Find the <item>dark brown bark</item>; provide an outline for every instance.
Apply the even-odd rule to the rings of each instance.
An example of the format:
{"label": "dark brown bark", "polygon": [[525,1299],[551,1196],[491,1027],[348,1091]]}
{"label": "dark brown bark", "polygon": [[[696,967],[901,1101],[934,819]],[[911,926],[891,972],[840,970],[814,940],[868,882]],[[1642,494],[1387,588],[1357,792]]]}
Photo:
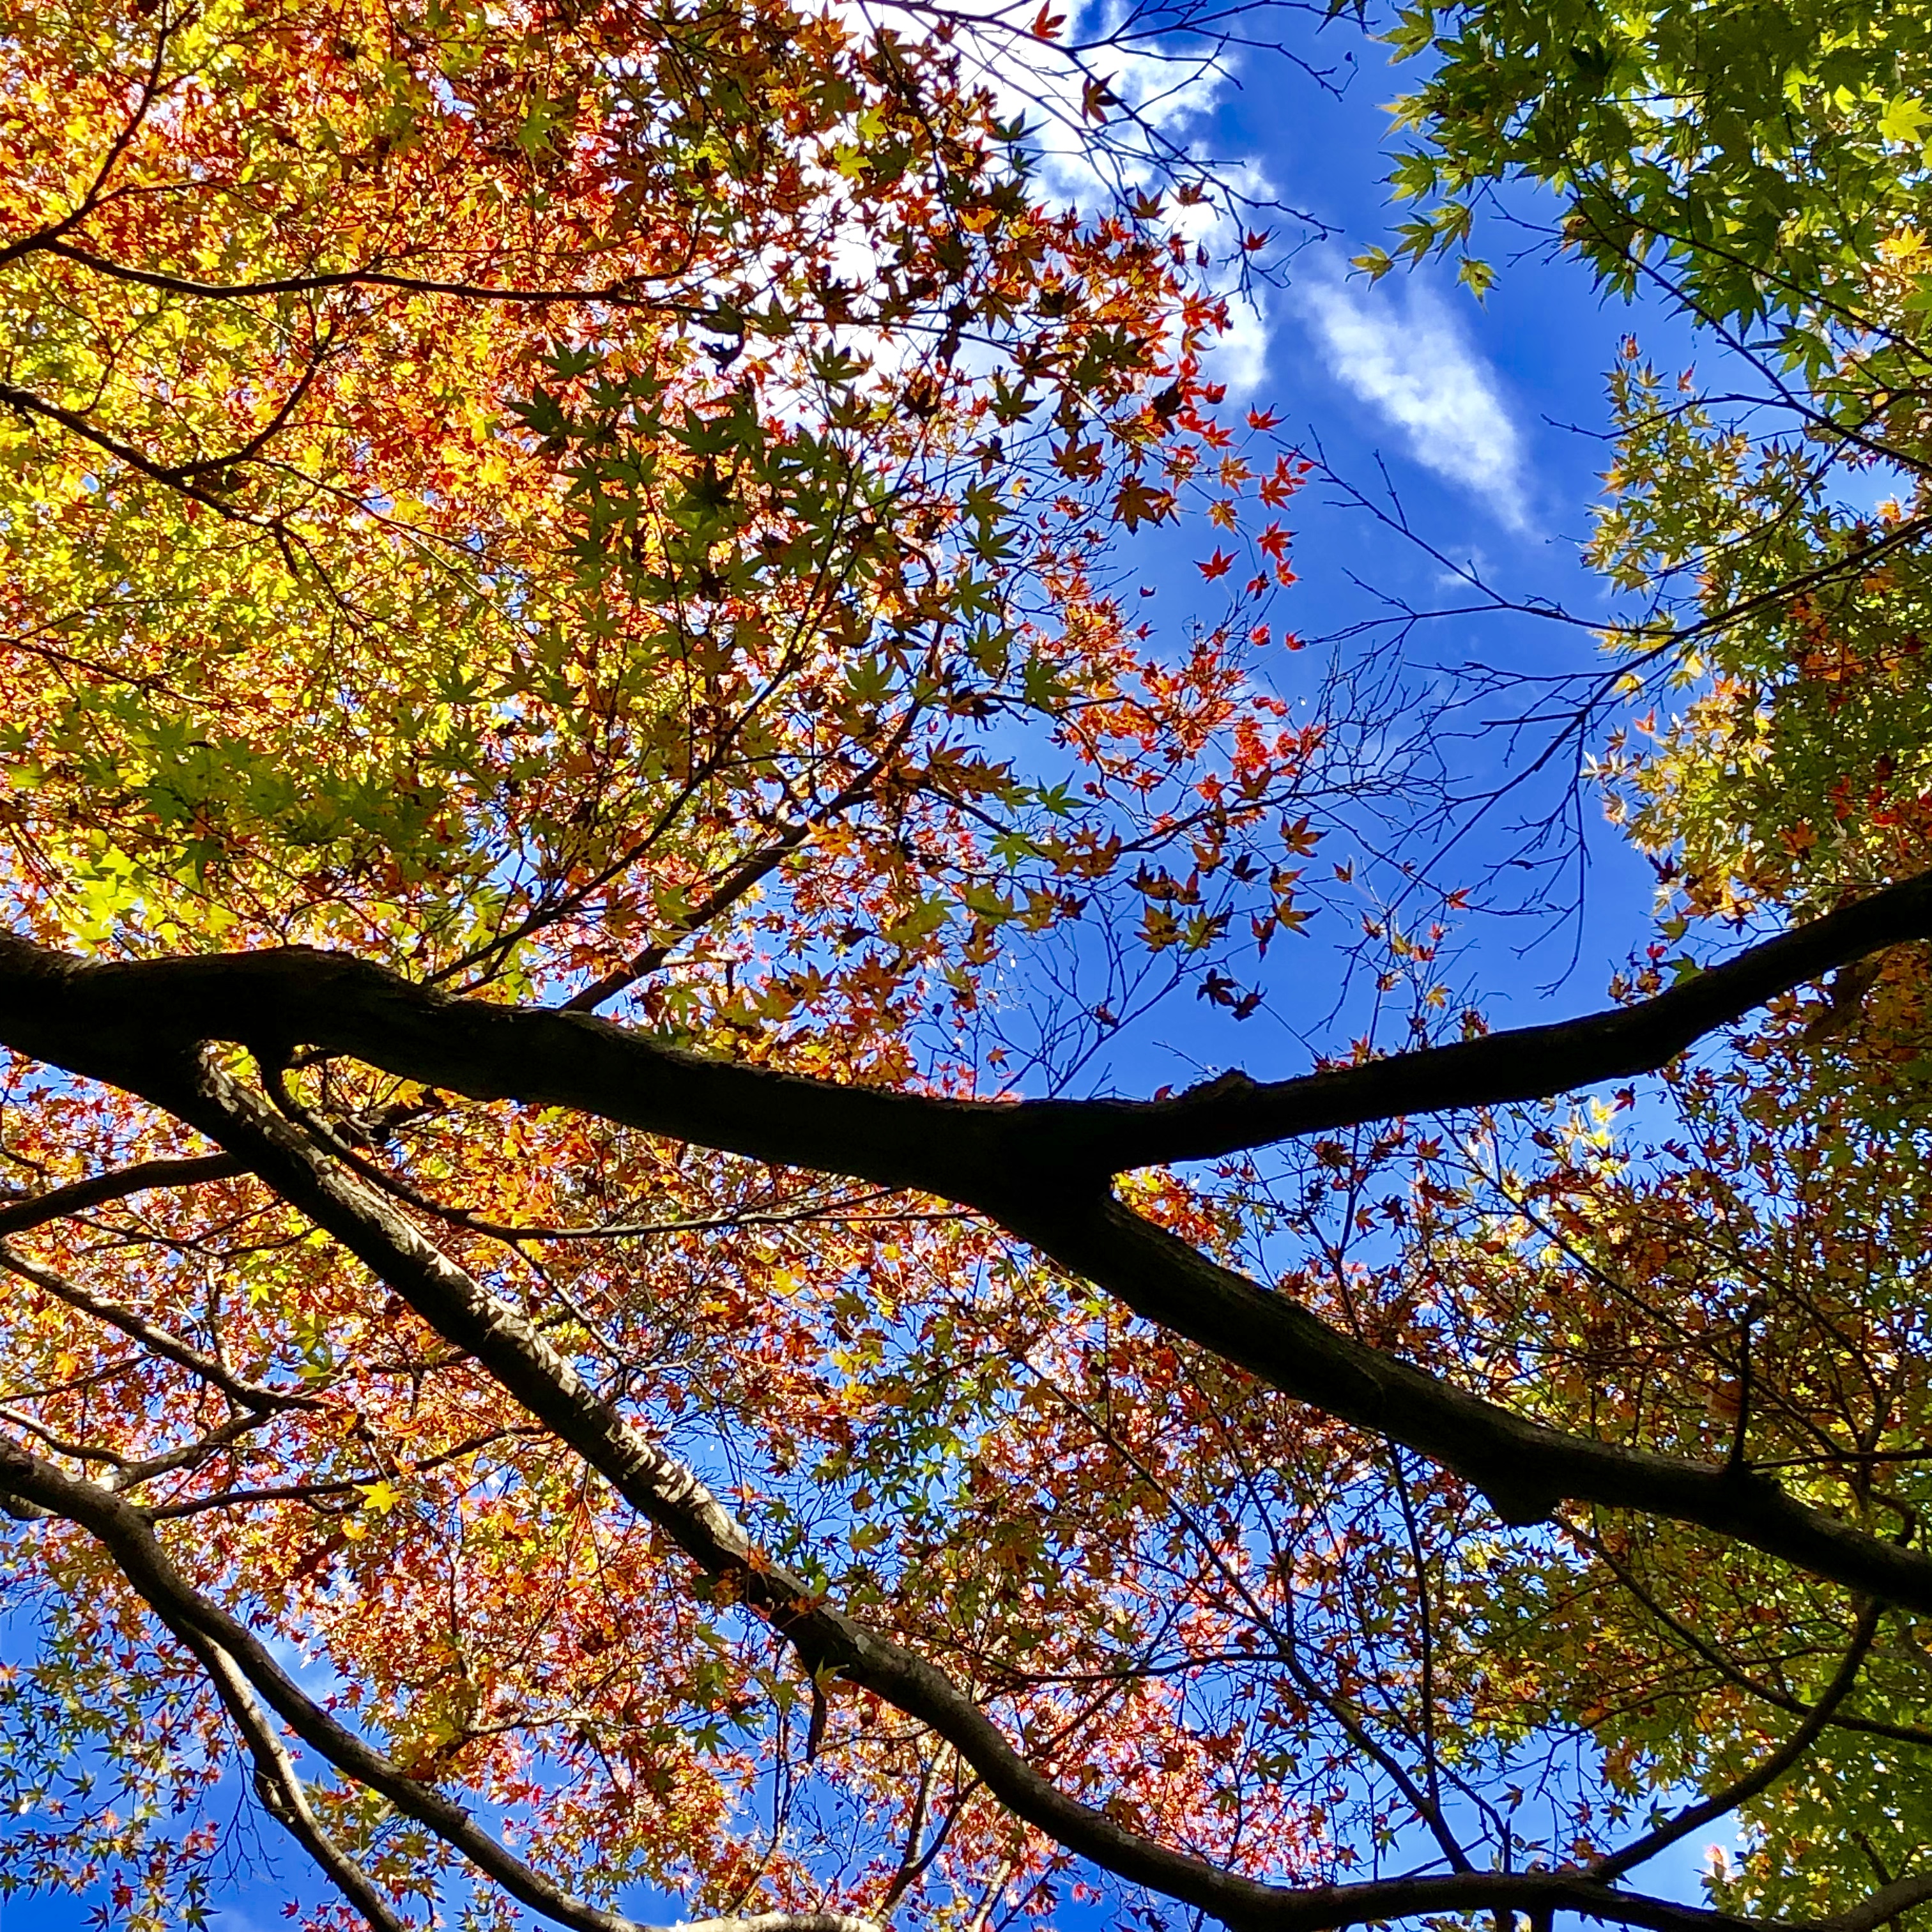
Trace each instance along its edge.
{"label": "dark brown bark", "polygon": [[352,1056],[395,1075],[477,1098],[574,1107],[620,1123],[753,1157],[933,1193],[971,1204],[1151,1319],[1193,1339],[1301,1400],[1435,1457],[1480,1487],[1507,1522],[1537,1521],[1566,1498],[1670,1516],[1732,1536],[1851,1590],[1932,1612],[1932,1559],[1792,1500],[1768,1478],[1547,1430],[1332,1330],[1307,1310],[1215,1263],[1110,1201],[1108,1176],[1130,1164],[1203,1156],[1397,1114],[1546,1096],[1575,1084],[1642,1072],[1780,992],[1892,944],[1932,934],[1932,874],[1922,875],[1754,948],[1646,1003],[1264,1085],[1226,1078],[1166,1101],[968,1102],[825,1082],[691,1054],[589,1016],[446,996],[354,957],[303,950],[100,965],[0,938],[0,1042],[168,1105],[196,1042],[236,1041],[277,1062],[302,1047]]}
{"label": "dark brown bark", "polygon": [[1695,1042],[1780,994],[1894,944],[1932,937],[1932,873],[1909,880],[1740,954],[1649,1000],[1584,1016],[1268,1083],[1228,1076],[1166,1100],[969,1102],[879,1088],[847,1087],[691,1054],[588,1015],[446,996],[353,956],[300,949],[97,965],[10,937],[0,938],[0,1041],[28,1055],[121,1085],[142,1063],[206,1040],[240,1042],[276,1060],[302,1046],[353,1057],[399,1076],[469,1096],[580,1108],[632,1126],[764,1160],[940,1194],[988,1208],[1070,1176],[1102,1177],[1137,1166],[1210,1157],[1374,1120],[1536,1098],[1654,1070]]}
{"label": "dark brown bark", "polygon": [[[176,1065],[171,1085],[151,1073],[154,1097],[196,1125],[350,1250],[448,1339],[465,1349],[714,1580],[729,1579],[738,1598],[794,1643],[807,1665],[868,1689],[948,1740],[1007,1808],[1069,1850],[1118,1876],[1202,1910],[1239,1932],[1317,1932],[1421,1914],[1524,1912],[1546,1920],[1558,1910],[1657,1932],[1782,1932],[1779,1927],[1621,1890],[1583,1871],[1463,1872],[1340,1886],[1302,1886],[1256,1880],[1144,1838],[1064,1792],[1016,1750],[980,1705],[926,1660],[813,1598],[805,1584],[761,1556],[736,1520],[689,1471],[648,1441],[585,1384],[527,1321],[438,1252],[389,1202],[334,1163],[259,1098],[204,1063]],[[245,1626],[196,1590],[172,1565],[140,1509],[0,1440],[0,1496],[80,1525],[96,1538],[154,1612],[216,1675],[226,1658],[298,1737],[336,1767],[426,1825],[526,1904],[581,1932],[634,1932],[629,1922],[570,1897],[496,1845],[459,1805],[404,1772],[301,1693]],[[1809,1932],[1867,1932],[1883,1893],[1866,1908]],[[1928,1880],[1908,1903],[1932,1892]]]}

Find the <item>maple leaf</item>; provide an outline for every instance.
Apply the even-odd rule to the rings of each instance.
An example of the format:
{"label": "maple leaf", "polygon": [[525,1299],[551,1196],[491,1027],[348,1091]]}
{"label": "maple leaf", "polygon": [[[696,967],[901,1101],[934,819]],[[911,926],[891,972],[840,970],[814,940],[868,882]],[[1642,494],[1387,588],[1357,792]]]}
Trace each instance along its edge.
{"label": "maple leaf", "polygon": [[1172,492],[1151,487],[1140,476],[1132,473],[1125,479],[1114,499],[1114,516],[1130,531],[1148,522],[1160,523],[1174,515],[1176,501]]}

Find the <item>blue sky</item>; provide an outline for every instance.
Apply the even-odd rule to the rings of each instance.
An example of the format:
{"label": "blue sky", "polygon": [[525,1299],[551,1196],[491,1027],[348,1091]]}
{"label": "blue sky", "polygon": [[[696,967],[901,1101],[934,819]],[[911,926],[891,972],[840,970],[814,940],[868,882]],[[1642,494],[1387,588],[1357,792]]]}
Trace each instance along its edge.
{"label": "blue sky", "polygon": [[[1462,566],[1511,601],[1547,600],[1588,619],[1609,614],[1604,588],[1580,560],[1606,464],[1605,375],[1629,334],[1667,369],[1694,363],[1700,346],[1674,315],[1600,296],[1585,269],[1550,246],[1556,204],[1539,191],[1513,190],[1478,229],[1477,246],[1498,274],[1482,301],[1457,282],[1453,262],[1431,262],[1372,282],[1350,264],[1403,215],[1388,196],[1389,102],[1419,82],[1419,65],[1392,68],[1358,28],[1283,12],[1297,55],[1325,84],[1280,59],[1253,55],[1218,84],[1172,91],[1171,75],[1128,67],[1122,92],[1165,101],[1162,132],[1230,161],[1232,176],[1282,211],[1268,218],[1280,263],[1277,281],[1237,303],[1216,373],[1230,383],[1230,411],[1246,402],[1274,411],[1282,437],[1321,455],[1337,481],[1310,484],[1290,506],[1298,584],[1268,614],[1312,646],[1261,669],[1284,696],[1298,697],[1321,668],[1324,641],[1396,608],[1436,613],[1485,601],[1454,574]],[[1460,969],[1496,1024],[1600,1005],[1609,976],[1646,938],[1654,879],[1586,800],[1578,815],[1588,863],[1579,903],[1576,872],[1528,882],[1527,903],[1507,921],[1471,922],[1455,935]],[[1239,1063],[1256,1073],[1288,1071],[1308,1043],[1292,1022],[1314,999],[1324,1011],[1333,956],[1313,943],[1270,956],[1269,1001],[1244,1028],[1219,1025],[1192,1002],[1175,1002],[1112,1055],[1106,1078],[1126,1091]],[[1441,698],[1466,665],[1538,675],[1592,669],[1604,662],[1592,632],[1505,612],[1432,616],[1406,640],[1414,697]],[[1155,594],[1138,608],[1171,638],[1192,617],[1220,615],[1191,566],[1211,546],[1202,527],[1140,532],[1132,552],[1135,580]],[[1445,886],[1481,882],[1516,850],[1515,818],[1549,806],[1558,789],[1549,784],[1476,826],[1443,866]],[[1472,784],[1502,772],[1510,749],[1495,735],[1445,752]],[[1340,836],[1324,844],[1317,869],[1352,854]],[[1076,190],[1080,172],[1062,161],[1048,176]],[[1348,499],[1357,491],[1382,506],[1382,519]],[[1420,542],[1390,527],[1399,517]]]}
{"label": "blue sky", "polygon": [[[1307,44],[1314,62],[1332,66],[1342,84],[1338,96],[1256,58],[1186,126],[1191,136],[1249,164],[1252,178],[1334,231],[1306,244],[1238,328],[1225,356],[1226,373],[1322,452],[1337,473],[1372,493],[1390,488],[1416,530],[1451,560],[1468,560],[1512,596],[1553,597],[1586,612],[1600,608],[1577,556],[1604,463],[1602,374],[1632,326],[1667,364],[1687,357],[1691,345],[1671,319],[1603,303],[1575,264],[1549,260],[1530,230],[1498,224],[1484,240],[1501,274],[1481,304],[1436,265],[1370,285],[1348,269],[1348,257],[1387,236],[1383,105],[1403,86],[1353,29],[1340,24]],[[1492,1017],[1506,1022],[1598,1004],[1606,978],[1636,938],[1649,900],[1648,874],[1599,831],[1580,927],[1561,920],[1472,935],[1469,969],[1483,981]],[[1277,614],[1306,635],[1340,628],[1372,611],[1376,588],[1429,609],[1462,596],[1438,562],[1319,487],[1295,504],[1296,566],[1303,580]],[[1435,661],[1569,669],[1592,661],[1587,638],[1522,620],[1448,618],[1419,633],[1417,655]],[[1192,1004],[1111,1068],[1120,1084],[1144,1085],[1175,1077],[1173,1057],[1240,1056],[1255,1072],[1284,1071],[1297,1046],[1282,1020],[1262,1017],[1236,1042],[1200,1038]],[[268,1932],[283,1921],[281,1889],[267,1871],[225,1889],[214,1922],[220,1932]],[[1186,546],[1151,545],[1143,562],[1164,618],[1176,620],[1198,598]],[[52,1932],[83,1922],[74,1900],[16,1899],[0,1904],[0,1932]],[[1702,1839],[1660,1863],[1654,1879],[1693,1895]],[[1488,849],[1479,840],[1466,856],[1474,871]],[[1544,210],[1526,197],[1519,212],[1532,221]]]}

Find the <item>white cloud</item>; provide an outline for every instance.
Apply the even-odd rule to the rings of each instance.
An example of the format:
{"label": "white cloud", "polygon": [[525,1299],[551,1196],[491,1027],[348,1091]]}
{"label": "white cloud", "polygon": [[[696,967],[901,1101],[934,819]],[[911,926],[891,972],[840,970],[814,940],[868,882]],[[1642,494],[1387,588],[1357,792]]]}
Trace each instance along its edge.
{"label": "white cloud", "polygon": [[1468,340],[1456,319],[1435,295],[1413,283],[1351,288],[1335,280],[1312,279],[1298,286],[1298,303],[1338,380],[1402,431],[1411,453],[1424,467],[1478,495],[1503,523],[1516,530],[1526,526],[1523,443],[1488,366]]}
{"label": "white cloud", "polygon": [[[1076,0],[1066,7],[1077,37],[1088,40],[1127,34],[1101,62],[1112,91],[1138,116],[1139,134],[1118,122],[1101,158],[1080,110],[1080,71],[1054,47],[1024,39],[1012,44],[988,76],[1008,117],[1022,113],[1036,126],[1041,179],[1049,190],[1089,211],[1105,206],[1120,188],[1157,187],[1167,169],[1152,142],[1203,158],[1193,136],[1204,134],[1233,75],[1232,58],[1178,40],[1169,44],[1132,39],[1133,10],[1124,0]],[[1201,246],[1217,266],[1202,278],[1210,290],[1228,296],[1228,325],[1203,357],[1207,374],[1241,400],[1261,387],[1267,373],[1271,320],[1262,290],[1241,293],[1234,284],[1242,222],[1218,194],[1189,206],[1170,204],[1167,219],[1190,247]],[[1265,206],[1275,190],[1256,158],[1218,158],[1215,172],[1232,192]]]}
{"label": "white cloud", "polygon": [[[1152,186],[1166,171],[1160,148],[1186,148],[1192,131],[1205,126],[1232,75],[1218,52],[1179,34],[1165,42],[1141,29],[1130,0],[1052,0],[1043,8],[1030,0],[958,0],[953,15],[985,22],[978,36],[967,36],[962,55],[992,91],[1004,118],[1024,118],[1031,127],[1042,185],[1075,205],[1090,209],[1106,205],[1120,188]],[[1084,111],[1084,82],[1103,78],[1113,94],[1136,117],[1132,124],[1115,118],[1104,140]],[[1060,43],[1035,38],[1028,24],[1036,11],[1065,15]],[[1094,49],[1083,62],[1065,50],[1066,43]]]}
{"label": "white cloud", "polygon": [[[962,26],[955,50],[971,78],[988,88],[1000,117],[1029,124],[1039,191],[1090,214],[1111,206],[1124,191],[1159,189],[1178,158],[1204,158],[1196,138],[1211,132],[1211,118],[1233,76],[1234,55],[1180,32],[1164,38],[1146,28],[1129,0],[956,0],[948,14]],[[1168,203],[1166,220],[1191,248],[1202,246],[1214,266],[1201,276],[1210,292],[1228,296],[1228,326],[1204,356],[1204,373],[1240,401],[1265,380],[1273,318],[1262,290],[1241,294],[1234,270],[1243,224],[1218,194],[1190,205]],[[1215,172],[1232,191],[1264,206],[1275,191],[1257,159],[1217,157]],[[1133,111],[1096,128],[1084,111],[1084,82],[1102,77],[1118,100]],[[892,0],[824,0],[832,14],[861,28],[894,10]],[[1035,38],[1030,25],[1041,12],[1066,16],[1058,42]],[[1084,64],[1066,50],[1073,44],[1090,50]]]}
{"label": "white cloud", "polygon": [[[1201,344],[1202,375],[1240,405],[1264,383],[1280,302],[1263,287],[1240,288],[1241,207],[1265,208],[1275,190],[1258,159],[1215,156],[1211,173],[1228,191],[1184,202],[1166,190],[1171,177],[1209,159],[1203,140],[1233,75],[1234,55],[1179,29],[1164,37],[1144,25],[1132,0],[950,0],[952,50],[968,83],[986,88],[1000,119],[1028,126],[1033,194],[1045,203],[1092,217],[1112,209],[1137,190],[1154,194],[1163,205],[1158,224],[1184,244],[1182,272],[1197,290],[1226,298],[1226,326]],[[831,212],[828,268],[850,286],[874,286],[884,265],[876,237],[837,176],[808,164],[806,179]],[[932,351],[930,333],[898,333],[853,324],[840,329],[839,344],[870,364],[866,380],[885,389]],[[904,0],[817,0],[826,16],[862,37],[887,26],[902,34],[922,34],[931,22]],[[764,402],[782,421],[816,423],[820,402],[814,387],[775,373],[765,383]],[[1121,107],[1098,125],[1088,116],[1085,90],[1088,80],[1102,80]],[[1002,358],[968,341],[956,359],[966,374],[980,376]],[[1057,39],[1041,39],[1032,28],[1041,13],[1062,16]],[[774,244],[762,264],[770,279],[782,280],[785,252]]]}
{"label": "white cloud", "polygon": [[1234,400],[1245,400],[1261,388],[1267,376],[1270,338],[1270,318],[1263,291],[1258,289],[1248,296],[1236,292],[1228,296],[1228,324],[1204,358],[1207,368],[1214,379],[1226,384]]}

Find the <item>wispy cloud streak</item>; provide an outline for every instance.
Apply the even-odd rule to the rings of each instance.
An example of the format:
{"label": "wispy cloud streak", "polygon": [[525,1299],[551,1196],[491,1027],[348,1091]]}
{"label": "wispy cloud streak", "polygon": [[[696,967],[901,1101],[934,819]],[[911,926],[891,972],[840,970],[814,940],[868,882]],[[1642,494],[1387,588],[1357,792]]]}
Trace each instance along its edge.
{"label": "wispy cloud streak", "polygon": [[1351,288],[1336,280],[1311,279],[1298,286],[1298,305],[1336,380],[1400,430],[1411,455],[1425,468],[1478,496],[1504,524],[1518,530],[1527,526],[1524,444],[1489,366],[1471,344],[1456,319],[1438,297],[1417,284]]}

